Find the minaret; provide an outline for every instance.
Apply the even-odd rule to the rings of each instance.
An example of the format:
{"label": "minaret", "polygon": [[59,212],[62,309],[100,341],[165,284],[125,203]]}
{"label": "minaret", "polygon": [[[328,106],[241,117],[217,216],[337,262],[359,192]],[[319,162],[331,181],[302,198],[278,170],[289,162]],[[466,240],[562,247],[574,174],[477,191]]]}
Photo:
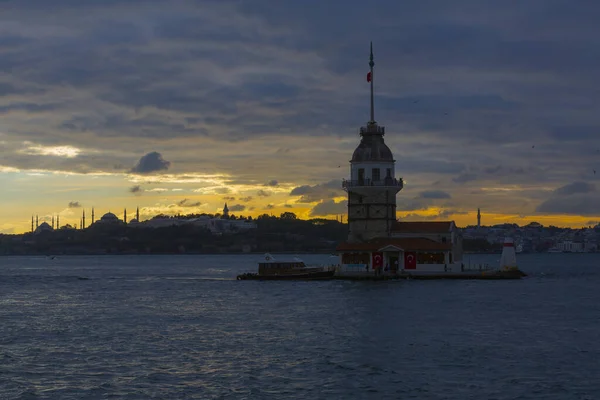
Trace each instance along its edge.
{"label": "minaret", "polygon": [[136,209],[136,218],[138,222],[140,222],[139,215],[139,205]]}
{"label": "minaret", "polygon": [[477,228],[479,229],[481,226],[481,217],[480,208],[478,208],[477,213]]}
{"label": "minaret", "polygon": [[370,84],[370,119],[366,126],[360,128],[361,141],[355,151],[350,162],[351,176],[350,180],[344,180],[342,186],[348,193],[348,221],[349,229],[348,242],[354,242],[367,241],[371,239],[389,237],[393,226],[396,221],[396,195],[403,187],[403,180],[395,178],[395,161],[391,151],[384,142],[385,128],[377,124],[374,117],[374,64],[372,46],[372,42],[369,63],[370,70],[367,75],[367,80]]}
{"label": "minaret", "polygon": [[125,207],[124,212],[124,222],[127,223],[127,212]]}
{"label": "minaret", "polygon": [[224,205],[223,211],[223,215],[221,216],[225,219],[229,217],[229,210],[226,202]]}
{"label": "minaret", "polygon": [[92,206],[91,215],[91,223],[92,225],[95,221],[94,209]]}
{"label": "minaret", "polygon": [[52,215],[52,226],[53,230],[55,227],[54,222],[55,224],[54,219],[54,215]]}
{"label": "minaret", "polygon": [[59,215],[57,215],[56,222],[56,229],[59,229],[60,228],[59,219]]}
{"label": "minaret", "polygon": [[82,220],[81,224],[82,228],[80,229],[84,229],[85,227],[85,208],[82,212]]}
{"label": "minaret", "polygon": [[31,221],[31,232],[34,232],[34,217],[32,214]]}
{"label": "minaret", "polygon": [[38,215],[36,215],[36,221],[35,225],[36,229],[37,229],[39,225],[38,222]]}

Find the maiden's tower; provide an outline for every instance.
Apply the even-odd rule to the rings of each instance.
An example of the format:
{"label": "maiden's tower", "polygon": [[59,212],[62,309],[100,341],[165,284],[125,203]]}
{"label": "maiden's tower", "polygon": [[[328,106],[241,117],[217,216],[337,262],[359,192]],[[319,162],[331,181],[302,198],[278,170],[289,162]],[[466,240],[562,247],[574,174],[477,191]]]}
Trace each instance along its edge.
{"label": "maiden's tower", "polygon": [[372,43],[367,81],[370,85],[370,120],[359,130],[360,142],[353,154],[350,164],[350,179],[342,181],[343,187],[348,194],[348,221],[349,229],[347,241],[339,244],[337,250],[340,255],[340,264],[335,274],[341,278],[380,278],[393,277],[436,278],[506,278],[505,274],[498,275],[496,270],[477,266],[475,271],[465,265],[462,260],[462,236],[454,221],[397,221],[396,216],[396,196],[403,188],[404,184],[402,178],[396,178],[395,161],[391,150],[384,142],[385,128],[375,121],[374,92],[374,65]]}

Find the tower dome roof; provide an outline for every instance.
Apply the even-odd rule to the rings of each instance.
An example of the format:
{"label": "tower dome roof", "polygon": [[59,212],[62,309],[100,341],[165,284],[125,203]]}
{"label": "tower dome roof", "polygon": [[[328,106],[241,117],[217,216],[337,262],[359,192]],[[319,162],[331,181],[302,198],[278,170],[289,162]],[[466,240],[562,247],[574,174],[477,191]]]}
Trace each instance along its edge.
{"label": "tower dome roof", "polygon": [[394,161],[392,153],[388,146],[384,143],[383,136],[375,134],[377,135],[363,135],[360,143],[353,153],[351,162],[376,161],[387,161],[392,162]]}

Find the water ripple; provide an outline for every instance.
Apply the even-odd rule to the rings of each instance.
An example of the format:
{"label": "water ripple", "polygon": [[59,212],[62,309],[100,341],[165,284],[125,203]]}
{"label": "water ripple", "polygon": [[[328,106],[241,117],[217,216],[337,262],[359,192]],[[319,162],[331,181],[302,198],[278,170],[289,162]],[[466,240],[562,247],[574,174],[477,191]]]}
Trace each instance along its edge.
{"label": "water ripple", "polygon": [[0,399],[8,399],[368,399],[399,398],[430,399],[585,399],[600,398],[597,364],[600,296],[596,288],[600,275],[596,255],[578,259],[580,267],[548,264],[549,258],[530,258],[531,279],[515,282],[336,282],[238,282],[231,279],[254,264],[254,256],[102,257],[62,257],[51,261],[41,258],[2,258],[0,265]]}

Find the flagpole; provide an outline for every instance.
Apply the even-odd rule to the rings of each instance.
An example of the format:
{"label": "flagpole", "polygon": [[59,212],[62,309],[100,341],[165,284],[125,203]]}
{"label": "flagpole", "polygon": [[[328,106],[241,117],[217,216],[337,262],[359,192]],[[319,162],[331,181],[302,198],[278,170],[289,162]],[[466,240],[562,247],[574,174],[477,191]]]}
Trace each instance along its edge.
{"label": "flagpole", "polygon": [[373,83],[374,79],[373,70],[374,63],[373,58],[373,54],[372,43],[371,41],[370,48],[370,59],[369,63],[370,69],[370,123],[373,124],[375,123],[374,114],[374,90]]}

